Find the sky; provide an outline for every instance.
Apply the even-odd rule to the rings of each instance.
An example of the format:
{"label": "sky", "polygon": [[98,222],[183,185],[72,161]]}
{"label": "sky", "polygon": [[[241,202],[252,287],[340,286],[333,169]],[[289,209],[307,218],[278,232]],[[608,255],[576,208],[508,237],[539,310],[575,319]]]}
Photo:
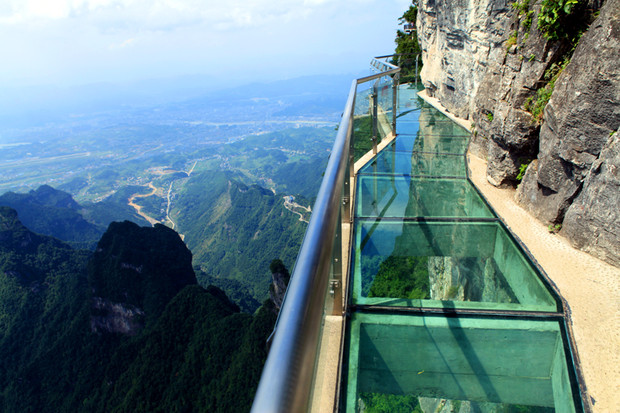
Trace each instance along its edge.
{"label": "sky", "polygon": [[192,75],[199,75],[220,83],[270,81],[307,75],[359,73],[367,68],[372,56],[393,53],[398,19],[409,6],[411,0],[0,0],[0,89],[43,85],[70,86],[102,82],[125,82]]}

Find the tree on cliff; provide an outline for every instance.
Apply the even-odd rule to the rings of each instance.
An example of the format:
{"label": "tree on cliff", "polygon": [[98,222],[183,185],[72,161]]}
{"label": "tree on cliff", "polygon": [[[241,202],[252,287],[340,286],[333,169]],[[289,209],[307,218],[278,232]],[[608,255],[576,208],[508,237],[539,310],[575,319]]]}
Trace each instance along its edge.
{"label": "tree on cliff", "polygon": [[[418,9],[417,0],[414,0],[407,11],[399,18],[399,24],[409,25],[414,29],[409,33],[402,30],[398,29],[395,40],[396,46],[395,52],[398,56],[393,62],[401,67],[401,82],[407,82],[415,80],[417,73],[415,73],[416,65],[416,59],[415,55],[420,54],[421,50],[419,46],[417,32],[415,29]],[[418,71],[421,67],[421,60],[420,58]]]}

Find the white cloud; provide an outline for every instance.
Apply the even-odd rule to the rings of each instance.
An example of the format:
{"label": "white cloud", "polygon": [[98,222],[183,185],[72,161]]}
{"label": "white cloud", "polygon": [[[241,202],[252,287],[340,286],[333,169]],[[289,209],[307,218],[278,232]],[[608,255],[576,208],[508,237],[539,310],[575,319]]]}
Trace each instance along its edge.
{"label": "white cloud", "polygon": [[409,0],[0,0],[0,49],[9,65],[0,65],[0,83],[9,83],[14,79],[42,79],[46,81],[84,82],[103,78],[114,79],[147,76],[153,77],[189,73],[213,73],[230,61],[239,72],[258,74],[260,70],[271,75],[282,68],[292,75],[335,71],[342,67],[361,67],[374,54],[384,54],[393,50],[393,39],[397,21],[409,4]]}
{"label": "white cloud", "polygon": [[127,48],[132,46],[135,45],[137,39],[135,38],[130,38],[118,43],[114,43],[110,44],[109,49],[110,50],[115,50]]}
{"label": "white cloud", "polygon": [[163,30],[194,24],[209,24],[222,28],[228,28],[266,25],[292,21],[296,19],[305,19],[318,9],[328,7],[344,10],[369,1],[333,0],[212,0],[205,1],[192,0],[3,0],[3,4],[0,8],[0,24],[26,23],[33,21],[67,19],[84,20],[94,25],[108,26],[113,21],[119,26],[133,25],[142,29]]}

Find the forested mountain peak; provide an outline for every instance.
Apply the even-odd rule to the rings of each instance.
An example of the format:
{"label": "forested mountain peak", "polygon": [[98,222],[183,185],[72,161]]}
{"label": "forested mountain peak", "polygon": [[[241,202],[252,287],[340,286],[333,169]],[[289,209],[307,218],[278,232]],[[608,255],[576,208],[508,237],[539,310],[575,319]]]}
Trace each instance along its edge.
{"label": "forested mountain peak", "polygon": [[8,192],[0,196],[0,205],[11,207],[18,211],[20,221],[31,230],[37,233],[53,236],[63,241],[70,242],[79,247],[92,247],[92,243],[100,237],[105,227],[98,226],[85,220],[80,213],[81,207],[68,193],[57,190],[47,185],[43,185],[36,189],[24,194],[20,193]]}
{"label": "forested mountain peak", "polygon": [[15,211],[7,207],[0,207],[0,412],[42,411],[74,412],[145,411],[243,411],[249,408],[266,354],[264,343],[272,328],[275,318],[272,302],[266,301],[254,316],[242,312],[218,287],[199,287],[191,263],[191,254],[176,232],[162,225],[142,227],[130,222],[112,223],[98,244],[95,252],[79,251],[54,238],[33,233],[21,224]]}
{"label": "forested mountain peak", "polygon": [[9,207],[4,206],[0,206],[0,232],[21,228],[23,228],[23,226],[19,220],[17,216],[17,212],[13,209]]}
{"label": "forested mountain peak", "polygon": [[35,200],[44,205],[67,208],[78,210],[82,207],[72,198],[71,194],[54,188],[48,185],[42,185],[35,190],[31,190],[28,194]]}
{"label": "forested mountain peak", "polygon": [[191,253],[175,231],[158,223],[153,227],[141,227],[129,221],[112,223],[100,240],[89,264],[89,281],[93,289],[93,294],[96,298],[95,307],[104,312],[113,312],[113,303],[124,306],[125,311],[130,309],[140,315],[144,314],[147,320],[159,316],[170,300],[185,286],[198,284],[192,266],[192,257]]}
{"label": "forested mountain peak", "polygon": [[57,268],[68,265],[74,252],[67,244],[53,238],[36,234],[32,232],[22,224],[16,211],[12,208],[0,206],[0,270],[7,275],[27,284],[44,279],[47,273]]}

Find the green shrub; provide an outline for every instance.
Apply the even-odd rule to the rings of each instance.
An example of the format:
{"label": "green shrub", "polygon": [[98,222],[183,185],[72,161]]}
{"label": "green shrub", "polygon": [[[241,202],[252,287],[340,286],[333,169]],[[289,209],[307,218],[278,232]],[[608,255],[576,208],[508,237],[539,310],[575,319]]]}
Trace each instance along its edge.
{"label": "green shrub", "polygon": [[550,40],[557,40],[567,36],[571,31],[571,25],[572,16],[581,0],[543,0],[538,18],[538,27],[546,38]]}
{"label": "green shrub", "polygon": [[529,9],[530,0],[524,0],[521,2],[516,2],[512,4],[513,9],[517,10],[519,17],[524,16],[522,23],[524,28],[528,31],[530,30],[533,18],[534,11]]}
{"label": "green shrub", "polygon": [[530,162],[526,163],[523,163],[520,165],[519,172],[516,178],[518,182],[519,181],[522,181],[523,178],[530,163]]}
{"label": "green shrub", "polygon": [[506,43],[506,50],[509,50],[514,44],[515,46],[517,42],[518,32],[519,31],[515,31],[508,39]]}
{"label": "green shrub", "polygon": [[544,109],[549,101],[554,89],[555,83],[561,73],[568,63],[566,59],[561,65],[553,64],[545,73],[543,78],[549,82],[544,86],[536,91],[536,95],[528,98],[524,104],[524,109],[532,114],[536,122],[541,122],[543,117]]}

